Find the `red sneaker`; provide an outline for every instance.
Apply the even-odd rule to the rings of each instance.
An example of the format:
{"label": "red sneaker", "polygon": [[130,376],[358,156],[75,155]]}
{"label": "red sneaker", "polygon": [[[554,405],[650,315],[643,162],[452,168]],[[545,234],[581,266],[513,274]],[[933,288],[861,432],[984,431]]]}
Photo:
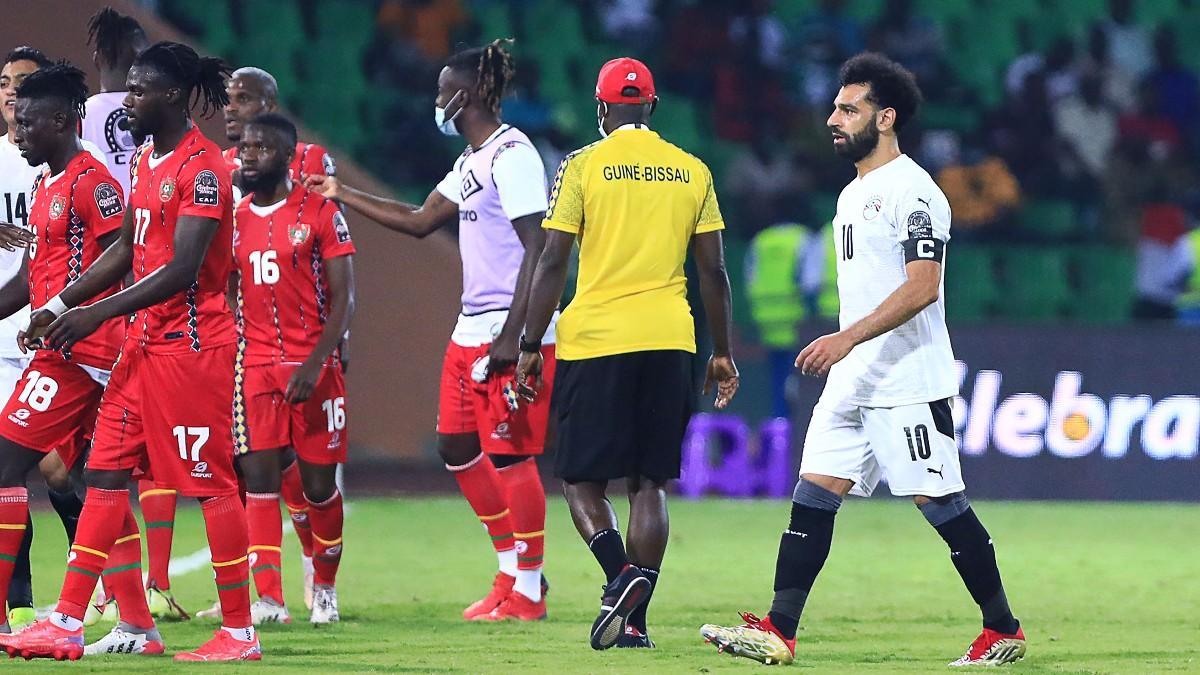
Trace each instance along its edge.
{"label": "red sneaker", "polygon": [[466,608],[462,613],[465,620],[485,620],[490,613],[495,609],[511,594],[516,578],[499,571],[494,579],[492,588],[485,597]]}
{"label": "red sneaker", "polygon": [[1020,660],[1026,654],[1026,640],[1022,630],[1019,626],[1016,634],[1006,634],[985,628],[979,636],[972,642],[967,651],[962,657],[948,665],[953,667],[977,665],[1001,665],[1010,663]]}
{"label": "red sneaker", "polygon": [[175,655],[174,659],[178,661],[201,662],[236,661],[259,661],[262,657],[262,651],[257,635],[253,641],[247,642],[236,639],[223,629],[218,629],[214,634],[213,638],[196,649],[190,652],[182,652]]}
{"label": "red sneaker", "polygon": [[752,613],[742,612],[741,617],[746,623],[740,626],[725,627],[707,623],[699,631],[706,642],[716,645],[718,651],[741,657],[749,658],[768,665],[780,664],[784,665],[789,664],[794,660],[796,639],[786,639],[772,623],[769,616],[761,620]]}
{"label": "red sneaker", "polygon": [[12,658],[21,657],[28,660],[34,658],[51,658],[57,660],[78,660],[84,655],[84,636],[82,628],[75,631],[67,630],[53,623],[48,619],[42,619],[15,634],[0,636],[0,645]]}
{"label": "red sneaker", "polygon": [[524,621],[535,621],[547,619],[547,612],[545,598],[536,602],[524,595],[514,590],[498,607],[488,614],[480,618],[480,620],[491,621],[517,620]]}

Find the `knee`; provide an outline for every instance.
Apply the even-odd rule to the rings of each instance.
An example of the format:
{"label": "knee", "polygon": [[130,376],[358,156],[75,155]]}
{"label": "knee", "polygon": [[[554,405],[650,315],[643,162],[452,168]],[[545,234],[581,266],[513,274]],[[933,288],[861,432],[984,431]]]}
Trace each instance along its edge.
{"label": "knee", "polygon": [[478,444],[478,440],[474,435],[466,434],[444,434],[439,436],[437,447],[439,455],[445,464],[452,467],[462,466],[477,458],[482,452]]}
{"label": "knee", "polygon": [[313,465],[301,463],[300,467],[302,484],[305,496],[312,503],[318,504],[329,500],[337,492],[336,475],[337,465]]}
{"label": "knee", "polygon": [[817,481],[811,481],[806,476],[797,483],[793,493],[793,512],[798,508],[811,509],[836,514],[842,503],[844,493],[840,493],[822,485]]}
{"label": "knee", "polygon": [[854,482],[850,480],[821,474],[809,474],[807,473],[800,476],[800,481],[797,485],[797,490],[800,484],[807,484],[818,487],[824,490],[834,494],[840,499],[845,497],[854,486]]}
{"label": "knee", "polygon": [[914,502],[929,523],[936,528],[967,512],[970,508],[970,503],[962,491],[939,497],[918,496],[914,497]]}
{"label": "knee", "polygon": [[59,492],[64,492],[70,489],[70,473],[68,469],[56,453],[48,453],[44,459],[39,462],[39,470],[48,486],[52,490]]}

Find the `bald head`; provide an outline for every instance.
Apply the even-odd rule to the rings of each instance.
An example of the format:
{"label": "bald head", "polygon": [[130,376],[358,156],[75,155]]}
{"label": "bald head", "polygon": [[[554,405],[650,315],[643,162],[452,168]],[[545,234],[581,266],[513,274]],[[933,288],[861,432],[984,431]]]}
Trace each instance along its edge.
{"label": "bald head", "polygon": [[274,77],[264,69],[253,67],[244,67],[233,72],[227,83],[227,90],[229,101],[224,110],[227,138],[235,143],[240,140],[244,124],[257,115],[276,111],[278,107],[278,86]]}

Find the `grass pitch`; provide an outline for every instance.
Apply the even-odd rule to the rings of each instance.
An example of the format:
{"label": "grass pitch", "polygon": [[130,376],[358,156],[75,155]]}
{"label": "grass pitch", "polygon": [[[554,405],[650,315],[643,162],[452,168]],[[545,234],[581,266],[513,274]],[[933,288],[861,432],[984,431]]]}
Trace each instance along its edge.
{"label": "grass pitch", "polygon": [[[343,624],[318,631],[307,624],[300,593],[295,537],[285,537],[285,582],[296,623],[262,629],[264,661],[237,667],[217,666],[220,671],[304,672],[695,673],[758,670],[762,665],[717,654],[697,637],[700,623],[737,621],[737,609],[764,613],[770,601],[776,545],[788,515],[786,501],[673,501],[671,541],[661,584],[650,611],[650,630],[658,650],[592,652],[586,641],[602,582],[600,571],[572,528],[563,500],[552,496],[549,508],[547,574],[552,584],[547,621],[533,625],[481,625],[462,622],[460,610],[488,590],[495,559],[478,522],[460,498],[356,499],[347,522],[346,555],[338,582]],[[1200,508],[1184,505],[986,502],[975,507],[995,539],[1009,597],[1030,638],[1028,657],[1008,670],[1032,673],[1133,673],[1200,672],[1196,638],[1200,620],[1200,585],[1194,578],[1200,555]],[[815,673],[948,672],[944,664],[960,655],[979,628],[978,613],[954,572],[943,543],[908,501],[849,500],[839,516],[833,552],[809,602],[794,669]],[[35,565],[37,602],[47,605],[56,596],[64,565],[61,529],[52,513],[38,514]],[[165,657],[106,657],[71,664],[7,662],[4,672],[43,671],[134,672],[184,669]],[[209,567],[173,579],[176,595],[191,612],[210,605],[215,597]],[[181,509],[174,554],[182,558],[205,545],[197,508]],[[197,621],[160,626],[170,652],[200,644],[215,626]],[[93,640],[108,628],[103,623],[88,632]]]}

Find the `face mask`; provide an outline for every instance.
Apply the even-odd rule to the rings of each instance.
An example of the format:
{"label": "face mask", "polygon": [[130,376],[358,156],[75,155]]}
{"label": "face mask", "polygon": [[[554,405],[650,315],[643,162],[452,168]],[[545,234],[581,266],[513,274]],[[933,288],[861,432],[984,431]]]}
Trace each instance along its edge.
{"label": "face mask", "polygon": [[607,114],[608,111],[606,102],[599,102],[597,108],[597,124],[599,133],[602,138],[607,138],[608,134],[604,128],[603,124],[604,118]]}
{"label": "face mask", "polygon": [[446,115],[446,111],[459,97],[461,90],[451,98],[446,107],[441,107],[435,106],[435,123],[441,133],[447,136],[457,136],[461,134],[457,129],[454,121],[461,113],[464,107],[460,106],[447,120]]}

